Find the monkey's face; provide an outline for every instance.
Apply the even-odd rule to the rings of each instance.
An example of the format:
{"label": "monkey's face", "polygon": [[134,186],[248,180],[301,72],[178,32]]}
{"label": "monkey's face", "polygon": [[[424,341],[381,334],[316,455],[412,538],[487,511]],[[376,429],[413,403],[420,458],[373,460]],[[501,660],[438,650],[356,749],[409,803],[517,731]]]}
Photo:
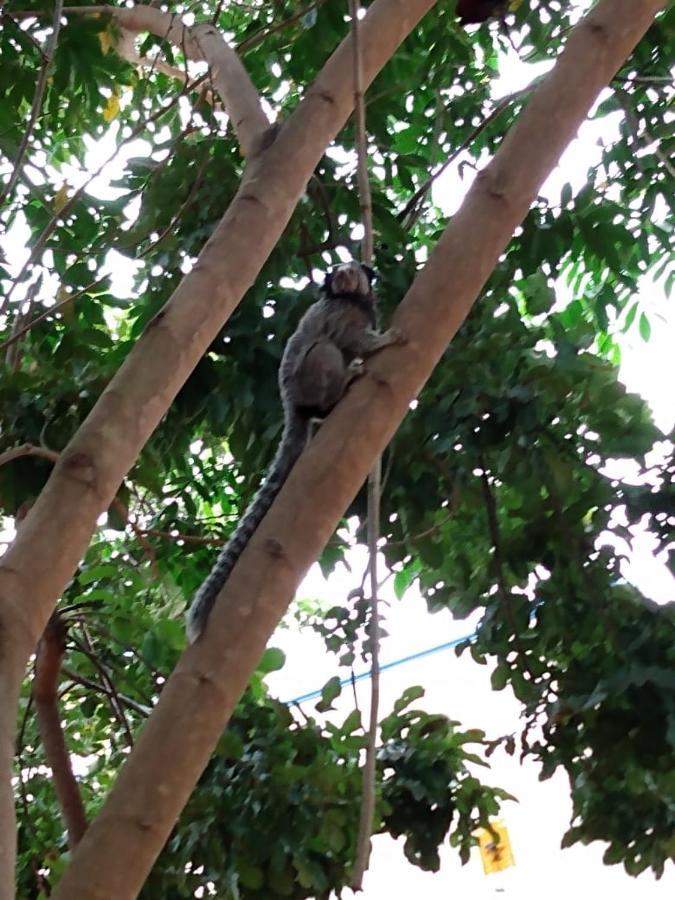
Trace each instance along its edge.
{"label": "monkey's face", "polygon": [[355,295],[367,297],[371,292],[371,285],[375,272],[369,267],[354,261],[336,266],[326,277],[325,289],[328,296],[338,297],[342,295]]}

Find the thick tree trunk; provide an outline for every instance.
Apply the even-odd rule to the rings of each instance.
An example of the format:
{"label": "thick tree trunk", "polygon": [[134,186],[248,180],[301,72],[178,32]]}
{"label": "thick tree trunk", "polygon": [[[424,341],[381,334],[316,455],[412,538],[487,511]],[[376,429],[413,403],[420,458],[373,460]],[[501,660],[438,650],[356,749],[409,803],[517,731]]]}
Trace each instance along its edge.
{"label": "thick tree trunk", "polygon": [[[388,349],[370,363],[368,374],[356,384],[315,437],[243,555],[214,610],[205,635],[183,655],[105,805],[86,834],[53,897],[63,900],[124,900],[135,897],[206,762],[217,739],[301,577],[330,536],[340,515],[350,502],[471,307],[517,225],[523,220],[534,197],[597,97],[663,5],[663,0],[603,0],[575,30],[554,70],[538,89],[491,164],[479,174],[465,201],[398,309],[394,324],[409,337],[406,347]],[[175,389],[174,376],[169,389],[152,375],[163,405]],[[251,213],[238,204],[232,216],[241,216],[250,240]],[[370,46],[364,70],[372,77],[372,45],[364,27],[364,43]],[[334,108],[316,89],[315,102]],[[81,471],[94,473],[93,463],[88,458]],[[175,350],[184,364],[185,348],[176,343]],[[146,351],[152,348],[152,328],[145,342]],[[158,322],[153,332],[160,334],[167,324]],[[292,119],[287,135],[299,127]],[[279,204],[265,193],[264,203]],[[317,109],[317,120],[329,112]],[[130,430],[137,425],[124,417]],[[253,199],[244,186],[242,196]],[[233,256],[242,247],[239,238]]]}

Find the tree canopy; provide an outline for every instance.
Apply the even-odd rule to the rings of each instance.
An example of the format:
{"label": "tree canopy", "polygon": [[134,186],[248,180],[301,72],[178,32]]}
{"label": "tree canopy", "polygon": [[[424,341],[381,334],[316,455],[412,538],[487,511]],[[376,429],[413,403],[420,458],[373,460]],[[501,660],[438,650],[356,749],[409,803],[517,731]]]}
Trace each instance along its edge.
{"label": "tree canopy", "polygon": [[[620,568],[638,522],[666,549],[673,529],[673,445],[654,424],[646,403],[619,382],[620,335],[635,329],[647,343],[654,327],[639,292],[672,289],[672,123],[668,120],[675,9],[660,14],[591,113],[614,123],[579,191],[566,184],[556,198],[540,195],[384,456],[383,551],[399,596],[415,581],[432,609],[449,608],[458,618],[482,611],[476,639],[459,649],[491,669],[494,690],[510,687],[524,707],[520,734],[494,735],[417,709],[412,688],[381,723],[376,829],[406,836],[405,853],[414,865],[435,869],[439,845],[449,838],[466,860],[475,829],[496,813],[505,792],[477,779],[476,768],[498,743],[540,763],[543,778],[562,766],[569,776],[574,816],[562,843],[604,841],[606,862],[659,873],[675,854],[675,656],[674,605],[657,607],[622,577]],[[129,32],[105,9],[16,0],[3,6],[0,39],[0,157],[4,179],[0,396],[0,501],[4,515],[22,522],[59,456],[139,337],[189,269],[238,189],[244,166],[239,143],[206,68],[160,34]],[[77,780],[87,819],[94,816],[184,647],[183,612],[260,481],[281,430],[276,373],[285,340],[317,291],[320,271],[358,251],[360,213],[351,121],[326,151],[261,274],[188,379],[121,486],[57,608],[59,628],[48,636],[56,650],[59,707],[68,754],[80,761]],[[219,898],[324,897],[346,883],[353,856],[364,735],[358,713],[339,724],[324,719],[337,687],[330,681],[317,708],[296,716],[267,692],[263,675],[284,664],[281,653],[269,648],[141,896],[190,898],[198,888],[217,883]],[[530,96],[532,85],[496,100],[494,89],[507,53],[531,64],[555,60],[586,3],[522,0],[500,18],[462,27],[452,1],[435,4],[376,77],[366,97],[380,315],[386,323],[447,223],[432,194],[442,171],[455,164],[468,174],[494,153]],[[162,5],[185,22],[213,22],[230,41],[273,118],[283,123],[349,29],[347,3],[227,2]],[[30,672],[22,694],[18,737],[19,897],[48,897],[67,861],[68,839],[51,779],[40,703]],[[328,610],[305,602],[300,625],[318,630],[342,667],[367,654],[368,605],[361,598]],[[355,539],[341,528],[320,557],[328,575],[366,531],[364,491],[345,514],[360,521]],[[614,460],[629,461],[637,478],[609,474]],[[128,294],[113,289],[120,271],[128,277]]]}

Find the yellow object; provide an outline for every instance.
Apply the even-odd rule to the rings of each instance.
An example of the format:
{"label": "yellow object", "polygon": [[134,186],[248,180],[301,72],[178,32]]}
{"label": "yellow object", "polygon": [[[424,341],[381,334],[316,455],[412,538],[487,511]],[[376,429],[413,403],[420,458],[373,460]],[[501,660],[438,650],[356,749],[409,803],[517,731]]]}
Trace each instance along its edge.
{"label": "yellow object", "polygon": [[112,29],[110,28],[98,33],[100,43],[103,54],[107,54],[114,46],[116,42],[114,33]]}
{"label": "yellow object", "polygon": [[65,182],[58,190],[55,195],[54,202],[54,211],[57,215],[64,208],[68,200],[68,186]]}
{"label": "yellow object", "polygon": [[111,122],[116,118],[120,110],[120,103],[119,98],[116,93],[112,93],[108,100],[103,112],[103,117],[106,122]]}
{"label": "yellow object", "polygon": [[490,874],[513,866],[515,863],[508,833],[506,826],[502,822],[497,821],[490,823],[494,834],[489,829],[481,829],[477,832],[479,849],[485,873]]}

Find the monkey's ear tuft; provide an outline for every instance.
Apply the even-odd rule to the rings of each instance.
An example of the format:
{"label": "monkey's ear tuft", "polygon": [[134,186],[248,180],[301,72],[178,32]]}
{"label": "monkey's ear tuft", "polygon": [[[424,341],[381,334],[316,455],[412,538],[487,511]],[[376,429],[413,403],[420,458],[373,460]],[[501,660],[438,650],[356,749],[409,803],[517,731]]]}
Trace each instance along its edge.
{"label": "monkey's ear tuft", "polygon": [[321,291],[329,296],[331,293],[332,280],[333,278],[332,271],[328,271],[325,276],[324,282],[321,288]]}
{"label": "monkey's ear tuft", "polygon": [[366,272],[369,282],[371,286],[376,277],[376,272],[374,268],[368,265],[362,264],[362,269]]}

